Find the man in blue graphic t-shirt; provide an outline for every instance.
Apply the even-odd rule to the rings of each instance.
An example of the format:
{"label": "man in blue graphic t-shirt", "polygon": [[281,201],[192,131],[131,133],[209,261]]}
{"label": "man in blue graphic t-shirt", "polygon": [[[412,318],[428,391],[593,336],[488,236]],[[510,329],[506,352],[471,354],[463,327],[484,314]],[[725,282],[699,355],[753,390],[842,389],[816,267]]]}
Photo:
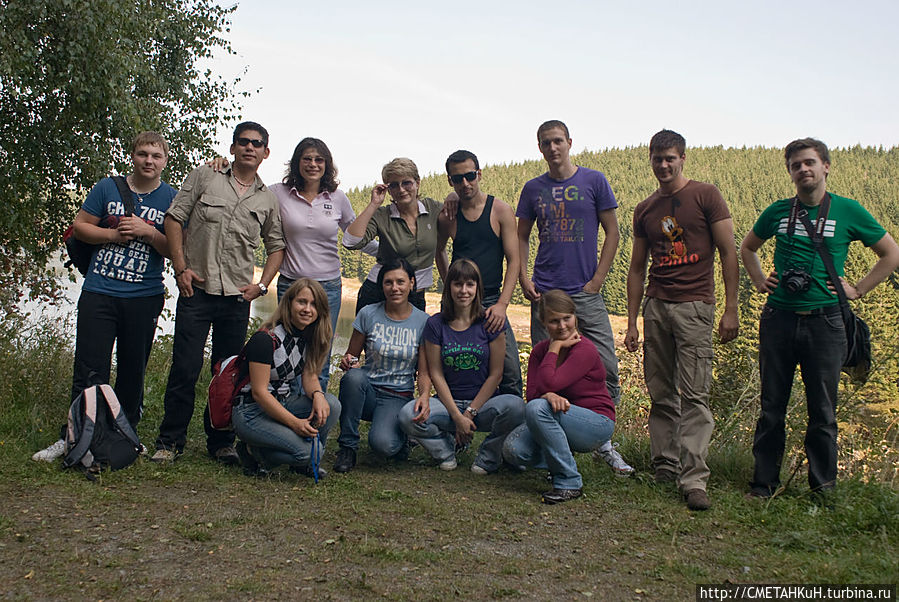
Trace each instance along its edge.
{"label": "man in blue graphic t-shirt", "polygon": [[[95,382],[107,383],[110,379],[111,355],[115,345],[117,374],[114,389],[129,422],[136,430],[142,411],[144,375],[159,316],[164,302],[163,257],[168,255],[168,244],[163,228],[164,215],[175,195],[175,190],[160,179],[168,158],[169,146],[163,137],[153,132],[143,132],[136,137],[132,145],[133,171],[125,178],[134,204],[126,204],[113,178],[104,178],[92,188],[74,221],[74,234],[79,240],[95,245],[78,304],[74,366],[71,399],[76,398],[82,390]],[[36,460],[52,461],[65,451],[65,442],[61,439],[32,457]]]}
{"label": "man in blue graphic t-shirt", "polygon": [[[549,337],[537,315],[537,302],[544,291],[559,289],[567,293],[576,304],[579,329],[597,347],[607,373],[607,389],[617,405],[619,397],[618,364],[614,346],[614,338],[606,307],[600,291],[613,261],[620,238],[615,210],[617,203],[608,181],[601,172],[574,165],[569,156],[572,143],[567,126],[562,121],[552,120],[544,123],[537,129],[538,147],[548,165],[546,173],[527,182],[521,193],[517,210],[521,264],[520,283],[524,294],[531,302],[531,336],[533,345]],[[604,458],[618,475],[627,476],[634,471],[608,441],[596,453]],[[539,244],[532,279],[528,275],[529,240],[532,228],[537,224]],[[598,260],[598,231],[601,226],[605,234]]]}

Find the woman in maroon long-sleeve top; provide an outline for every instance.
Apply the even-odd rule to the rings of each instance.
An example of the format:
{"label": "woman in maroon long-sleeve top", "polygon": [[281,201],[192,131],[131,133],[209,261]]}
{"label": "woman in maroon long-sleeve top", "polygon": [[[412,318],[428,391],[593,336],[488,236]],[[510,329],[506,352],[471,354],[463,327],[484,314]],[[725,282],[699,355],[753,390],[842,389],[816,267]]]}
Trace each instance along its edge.
{"label": "woman in maroon long-sleeve top", "polygon": [[575,499],[581,495],[583,482],[572,452],[590,452],[610,439],[614,429],[615,407],[606,387],[604,366],[594,345],[578,333],[574,302],[563,291],[551,290],[542,294],[538,308],[539,316],[550,337],[535,346],[529,359],[526,416],[525,423],[509,435],[504,446],[504,458],[511,464],[522,467],[548,468],[552,476],[553,489],[543,494],[543,503],[553,504]]}

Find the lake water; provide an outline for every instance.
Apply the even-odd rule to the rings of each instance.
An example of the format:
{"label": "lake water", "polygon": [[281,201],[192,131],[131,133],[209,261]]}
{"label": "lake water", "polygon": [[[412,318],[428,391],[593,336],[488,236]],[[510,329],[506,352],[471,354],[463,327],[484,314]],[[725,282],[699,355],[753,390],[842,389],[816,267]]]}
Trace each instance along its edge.
{"label": "lake water", "polygon": [[[66,275],[67,270],[60,262],[56,261],[51,264],[58,273],[65,292],[63,300],[57,305],[33,302],[26,302],[21,305],[24,311],[28,312],[32,323],[58,322],[71,333],[73,343],[75,336],[75,321],[77,310],[77,304],[84,278],[76,273],[75,281],[71,283]],[[352,324],[354,317],[355,302],[354,287],[344,287],[344,291],[350,289],[352,297],[344,296],[331,353],[343,355],[347,347],[352,330]],[[276,279],[269,288],[269,295],[252,301],[251,308],[251,317],[264,319],[271,315],[277,306]],[[177,295],[166,299],[163,311],[158,321],[157,336],[174,333],[174,324]],[[166,288],[170,293],[177,290],[174,278],[170,270],[164,272],[164,281]]]}

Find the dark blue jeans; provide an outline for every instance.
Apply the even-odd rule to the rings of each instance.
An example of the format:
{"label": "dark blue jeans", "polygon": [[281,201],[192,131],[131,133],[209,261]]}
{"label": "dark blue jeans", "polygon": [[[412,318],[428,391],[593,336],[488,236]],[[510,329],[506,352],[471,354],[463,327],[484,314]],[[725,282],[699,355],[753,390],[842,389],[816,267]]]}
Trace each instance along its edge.
{"label": "dark blue jeans", "polygon": [[785,417],[797,363],[800,367],[806,393],[808,424],[805,439],[805,450],[809,466],[808,475],[809,485],[813,490],[834,487],[837,473],[837,425],[835,413],[841,368],[847,349],[845,329],[838,305],[816,310],[808,315],[777,309],[767,305],[762,310],[759,331],[759,358],[761,382],[761,412],[755,432],[753,450],[755,461],[752,491],[765,496],[772,494],[780,486],[780,472],[785,446]]}
{"label": "dark blue jeans", "polygon": [[[194,294],[190,297],[179,296],[177,304],[172,360],[164,401],[164,416],[155,448],[183,451],[186,440],[187,429],[194,410],[196,384],[203,365],[205,347],[211,326],[212,332],[211,366],[221,359],[240,353],[245,341],[250,309],[250,304],[238,296],[211,295],[194,286]],[[204,409],[204,426],[207,437],[207,449],[212,455],[219,449],[234,444],[234,432],[213,429],[210,424],[208,406]]]}

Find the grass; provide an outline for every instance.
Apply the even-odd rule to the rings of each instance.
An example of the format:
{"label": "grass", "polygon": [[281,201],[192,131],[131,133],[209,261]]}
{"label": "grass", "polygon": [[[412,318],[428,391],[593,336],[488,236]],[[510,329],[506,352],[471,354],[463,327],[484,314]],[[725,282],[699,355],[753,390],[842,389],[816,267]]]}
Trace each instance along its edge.
{"label": "grass", "polygon": [[[713,444],[710,455],[712,509],[701,514],[688,512],[673,487],[654,484],[649,471],[649,448],[645,433],[645,402],[634,384],[621,410],[617,437],[623,455],[639,470],[635,477],[622,480],[584,454],[577,459],[585,480],[585,498],[558,506],[541,506],[538,495],[549,486],[539,471],[478,477],[467,471],[475,452],[465,453],[456,472],[443,473],[417,448],[408,463],[388,463],[373,457],[363,443],[357,468],[346,475],[333,475],[319,484],[286,472],[255,480],[213,462],[206,456],[199,410],[191,426],[185,455],[169,467],[142,459],[127,470],[103,474],[96,483],[52,465],[29,462],[30,453],[52,441],[66,408],[72,354],[53,332],[31,332],[3,342],[0,364],[8,383],[0,397],[0,496],[5,500],[0,510],[0,592],[9,599],[179,599],[192,600],[317,598],[351,600],[370,597],[397,600],[584,598],[607,600],[691,600],[696,583],[750,582],[807,583],[896,583],[899,579],[899,497],[894,489],[855,465],[843,470],[838,490],[823,504],[809,496],[802,472],[769,503],[743,499],[753,462],[738,424]],[[139,433],[150,442],[159,423],[171,340],[165,338],[156,344],[148,376],[147,410]],[[333,436],[323,466],[334,462]],[[859,437],[858,429],[846,428],[850,437]]]}

